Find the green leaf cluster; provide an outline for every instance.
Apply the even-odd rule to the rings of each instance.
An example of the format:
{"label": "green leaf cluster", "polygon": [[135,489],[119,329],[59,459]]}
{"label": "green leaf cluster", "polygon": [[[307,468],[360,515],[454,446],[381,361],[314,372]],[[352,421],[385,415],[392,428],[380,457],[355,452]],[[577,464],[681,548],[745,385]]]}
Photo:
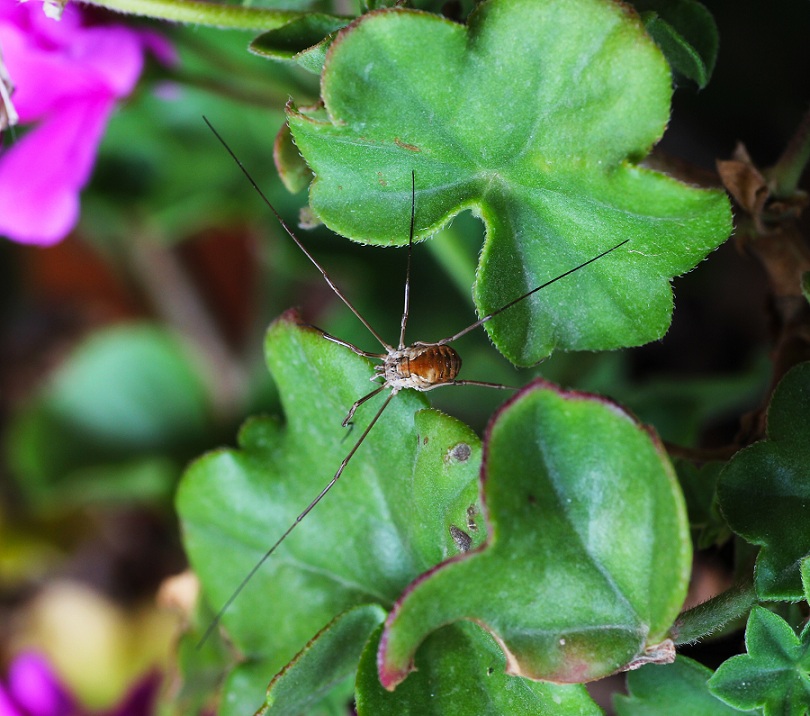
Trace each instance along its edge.
{"label": "green leaf cluster", "polygon": [[756,606],[751,612],[745,635],[747,654],[735,656],[721,665],[709,681],[710,689],[725,701],[741,709],[762,708],[765,716],[774,716],[778,714],[806,714],[810,708],[810,629],[806,625],[799,637],[782,618],[762,607]]}
{"label": "green leaf cluster", "polygon": [[[80,514],[87,504],[167,504],[191,455],[176,496],[185,548],[202,591],[177,657],[184,681],[170,712],[345,715],[353,700],[357,714],[600,714],[584,683],[626,671],[627,693],[613,699],[617,714],[806,714],[810,709],[808,598],[810,590],[810,363],[779,361],[765,421],[738,453],[692,451],[710,420],[748,408],[765,388],[759,366],[738,377],[636,383],[625,356],[604,352],[654,342],[668,331],[673,307],[672,282],[710,256],[732,230],[729,203],[724,193],[684,183],[653,168],[667,163],[649,154],[666,130],[674,90],[689,84],[703,90],[713,74],[719,45],[717,27],[706,8],[694,0],[524,0],[364,2],[359,18],[334,13],[327,2],[265,0],[256,6],[187,0],[92,0],[108,7],[252,32],[249,51],[278,65],[233,56],[219,34],[176,30],[183,68],[154,70],[149,79],[171,77],[183,95],[165,126],[151,121],[163,101],[143,91],[112,121],[93,184],[83,199],[83,233],[121,265],[140,256],[133,235],[158,243],[178,242],[214,221],[246,223],[266,208],[199,148],[205,131],[198,115],[208,113],[242,157],[275,132],[274,160],[287,190],[309,190],[301,225],[324,225],[359,244],[397,247],[426,242],[466,300],[470,291],[493,347],[509,361],[505,376],[475,374],[465,352],[465,377],[515,382],[513,370],[553,358],[493,413],[483,436],[405,389],[381,413],[383,394],[363,402],[347,429],[340,419],[379,379],[366,354],[325,338],[293,309],[274,322],[265,337],[265,357],[282,405],[245,421],[233,448],[210,448],[231,440],[245,403],[262,404],[262,384],[245,386],[223,413],[201,348],[149,323],[102,330],[79,345],[33,399],[12,415],[6,449],[15,498],[39,515]],[[735,586],[683,612],[694,547],[701,550],[727,546],[736,558]],[[746,648],[713,671],[674,650],[744,626]],[[754,189],[758,196],[787,171],[794,189],[808,156],[806,135]],[[275,244],[267,293],[288,294],[297,247]],[[783,180],[775,209],[754,217],[762,230],[801,211],[803,197],[789,196]],[[370,295],[372,323],[386,314],[383,277],[354,271],[355,286]],[[15,515],[0,513],[4,573],[31,553],[14,544]],[[787,295],[793,328],[806,318],[810,277],[805,265]],[[440,326],[452,302],[442,282],[421,279],[431,300],[427,326]],[[204,95],[212,90],[234,101],[221,121]],[[337,265],[350,251],[372,252],[331,238]],[[270,191],[270,201],[288,218],[293,202]],[[347,469],[320,502],[317,497],[342,463]],[[286,529],[290,535],[267,560],[267,550]],[[330,331],[347,326],[324,312]],[[334,334],[361,343],[351,328]],[[221,627],[197,649],[210,624]]]}
{"label": "green leaf cluster", "polygon": [[756,562],[755,585],[759,598],[765,600],[799,600],[805,598],[799,570],[802,560],[810,554],[810,481],[807,467],[810,461],[810,363],[803,363],[793,368],[783,379],[775,390],[768,410],[766,439],[740,451],[725,467],[720,475],[717,488],[720,507],[732,530],[750,542],[761,547]]}
{"label": "green leaf cluster", "polygon": [[[647,663],[667,663],[675,656],[669,634],[685,597],[691,561],[688,515],[675,473],[657,436],[610,400],[540,381],[529,384],[493,416],[482,444],[469,428],[427,407],[424,397],[405,390],[396,396],[327,496],[300,522],[224,613],[221,623],[239,658],[224,684],[220,713],[237,714],[255,708],[270,681],[262,714],[339,710],[354,671],[357,713],[600,713],[580,684]],[[294,150],[300,151],[313,176],[309,207],[327,226],[359,242],[405,246],[413,205],[415,240],[427,239],[466,209],[482,219],[486,230],[473,296],[481,317],[627,239],[627,244],[484,323],[496,348],[518,365],[533,364],[556,350],[601,350],[642,344],[663,335],[671,319],[671,278],[690,270],[729,235],[730,211],[724,194],[688,186],[639,165],[666,127],[672,90],[670,68],[634,13],[602,0],[491,0],[478,6],[464,26],[432,14],[399,8],[375,11],[346,26],[316,15],[256,39],[253,50],[322,70],[320,106],[288,105],[289,134],[276,141],[276,158],[291,187],[298,188],[308,176]],[[359,408],[349,437],[339,422],[375,376],[366,359],[322,338],[291,311],[272,325],[266,340],[266,358],[281,398],[285,420],[258,416],[242,427],[237,448],[208,453],[189,468],[177,497],[186,547],[209,609],[221,607],[274,541],[323,489],[381,404],[381,395]]]}
{"label": "green leaf cluster", "polygon": [[[628,669],[628,696],[615,699],[619,714],[804,713],[808,708],[806,626],[798,637],[791,626],[806,607],[810,554],[807,487],[810,363],[790,370],[771,398],[766,439],[725,460],[671,463],[657,434],[613,401],[536,379],[493,414],[483,439],[409,390],[398,394],[354,454],[353,447],[381,406],[382,395],[361,406],[348,432],[339,422],[376,376],[367,360],[324,338],[290,311],[271,326],[264,348],[282,402],[283,416],[256,416],[243,425],[235,448],[205,453],[186,472],[177,499],[189,558],[202,584],[203,603],[192,631],[195,637],[289,524],[295,527],[222,617],[230,649],[207,645],[199,657],[182,645],[184,671],[210,684],[217,668],[225,674],[219,712],[275,714],[343,712],[353,692],[358,713],[600,713],[581,684]],[[320,75],[320,102],[295,95],[273,152],[284,182],[294,192],[309,186],[308,224],[321,223],[358,243],[405,247],[412,216],[414,241],[431,241],[464,212],[480,220],[485,233],[475,267],[453,273],[475,304],[495,348],[515,365],[530,366],[560,351],[602,351],[640,345],[661,338],[672,320],[672,279],[693,269],[728,237],[732,220],[725,194],[684,184],[650,168],[645,159],[667,127],[674,84],[706,87],[717,59],[717,29],[707,9],[693,0],[636,2],[633,8],[604,0],[490,0],[447,8],[454,18],[386,2],[369,3],[359,19],[316,10],[178,6],[182,18],[261,30],[249,50]],[[79,399],[105,351],[54,384],[18,423],[16,464],[34,486],[84,472],[81,431],[116,442],[116,398],[142,405],[126,384],[97,415]],[[128,438],[110,452],[121,485],[131,445],[165,457],[170,449],[210,437],[204,388],[158,337],[131,337],[135,379],[157,393],[178,397],[163,426],[148,407],[127,416]],[[644,390],[617,381],[613,388],[668,438],[691,444],[708,417],[740,402],[759,382],[747,377],[734,385],[705,380]],[[734,540],[756,558],[754,577],[680,616],[690,570],[693,538],[699,549]],[[712,672],[673,650],[740,620],[757,599],[774,608],[753,607],[746,632],[747,651]],[[342,478],[309,513],[309,506],[347,455],[352,458]],[[61,430],[65,441],[44,452],[34,440]],[[502,312],[501,308],[557,277],[550,285]],[[437,255],[464,254],[458,244],[436,250]]]}
{"label": "green leaf cluster", "polygon": [[[457,421],[426,408],[422,397],[404,392],[395,399],[334,488],[279,548],[222,618],[231,640],[245,658],[226,684],[225,713],[238,713],[262,693],[268,674],[282,672],[270,687],[266,714],[301,708],[304,689],[288,691],[282,683],[308,683],[309,662],[332,661],[346,651],[340,614],[368,603],[391,611],[377,651],[375,636],[363,649],[357,703],[390,702],[376,675],[377,664],[389,689],[406,675],[418,644],[427,639],[418,659],[423,674],[405,689],[406,703],[421,703],[442,684],[441,693],[456,693],[454,674],[481,650],[488,655],[469,676],[481,698],[509,703],[518,687],[531,705],[548,699],[573,704],[558,713],[580,713],[588,701],[580,686],[552,687],[514,681],[503,672],[573,682],[596,678],[641,659],[662,642],[684,598],[691,560],[685,508],[671,467],[656,439],[612,403],[538,382],[524,389],[496,415],[486,438],[488,454],[482,460],[478,438]],[[339,419],[374,374],[366,361],[300,324],[292,312],[273,325],[267,339],[267,361],[280,389],[286,423],[256,418],[242,429],[239,450],[220,451],[201,458],[187,472],[178,498],[187,548],[211,603],[218,607],[266,549],[269,525],[290,525],[327,480],[323,465],[337,466],[349,448]],[[450,527],[468,533],[472,549],[461,552]],[[354,417],[360,432],[375,408],[367,405]],[[470,622],[482,625],[436,631],[442,624]],[[353,631],[355,642],[370,639],[369,630]],[[342,670],[322,683],[338,683]]]}

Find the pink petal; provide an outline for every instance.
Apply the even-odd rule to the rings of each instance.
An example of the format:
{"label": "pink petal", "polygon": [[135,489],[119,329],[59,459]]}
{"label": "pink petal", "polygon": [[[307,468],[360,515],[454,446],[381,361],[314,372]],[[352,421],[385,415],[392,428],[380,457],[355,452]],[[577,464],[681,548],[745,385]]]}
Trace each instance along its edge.
{"label": "pink petal", "polygon": [[8,679],[10,693],[15,701],[32,716],[66,716],[72,712],[70,700],[66,692],[59,682],[48,662],[40,655],[33,653],[24,653],[14,659],[9,670]]}
{"label": "pink petal", "polygon": [[18,242],[46,246],[59,242],[73,229],[79,217],[79,192],[90,176],[96,152],[114,104],[112,96],[71,103],[40,124],[0,156],[0,234]]}
{"label": "pink petal", "polygon": [[17,706],[10,697],[3,686],[0,684],[0,716],[26,716]]}
{"label": "pink petal", "polygon": [[137,33],[118,26],[100,26],[89,28],[79,28],[73,35],[70,46],[56,47],[42,44],[41,39],[18,27],[0,20],[0,42],[8,72],[16,88],[14,102],[23,122],[29,122],[41,118],[55,105],[71,99],[83,99],[96,94],[124,96],[132,91],[143,68],[143,50],[141,39]]}

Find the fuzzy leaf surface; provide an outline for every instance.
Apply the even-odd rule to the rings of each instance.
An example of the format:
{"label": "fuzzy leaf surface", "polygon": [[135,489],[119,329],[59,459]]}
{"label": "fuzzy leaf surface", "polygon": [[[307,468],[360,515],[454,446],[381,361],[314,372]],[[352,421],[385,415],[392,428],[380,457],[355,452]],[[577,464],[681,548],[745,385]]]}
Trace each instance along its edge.
{"label": "fuzzy leaf surface", "polygon": [[[223,617],[222,624],[245,660],[230,677],[222,714],[242,714],[261,703],[268,683],[328,622],[355,605],[376,603],[389,608],[408,583],[427,568],[458,552],[448,527],[467,525],[469,507],[478,501],[477,479],[481,443],[469,428],[442,414],[426,409],[425,397],[405,390],[394,399],[332,490],[270,558]],[[267,363],[280,391],[286,421],[262,416],[248,421],[239,435],[239,448],[205,454],[187,470],[177,496],[186,548],[208,603],[220,607],[260,557],[326,485],[379,406],[381,395],[359,408],[349,438],[341,422],[352,403],[372,389],[370,362],[325,339],[316,331],[300,325],[298,315],[290,311],[271,326],[266,341]]]}
{"label": "fuzzy leaf surface", "polygon": [[716,61],[719,41],[717,27],[711,14],[705,6],[695,0],[638,0],[633,4],[641,13],[646,29],[663,51],[677,78],[689,80],[702,89],[708,84]]}
{"label": "fuzzy leaf surface", "polygon": [[740,709],[763,707],[765,716],[801,716],[810,710],[810,629],[806,625],[800,638],[782,618],[762,607],[755,605],[749,618],[745,638],[748,653],[735,656],[721,664],[709,682],[711,691],[728,703]]}
{"label": "fuzzy leaf surface", "polygon": [[505,674],[505,657],[492,638],[477,625],[461,622],[441,629],[427,639],[417,658],[418,670],[393,693],[385,690],[380,683],[377,672],[376,659],[379,635],[370,641],[361,659],[358,672],[357,693],[358,716],[409,716],[414,713],[423,716],[533,716],[537,714],[552,716],[598,716],[603,713],[581,685],[536,682]]}
{"label": "fuzzy leaf surface", "polygon": [[694,716],[734,716],[743,713],[754,715],[757,711],[741,711],[723,702],[709,691],[707,683],[713,672],[702,664],[680,655],[673,663],[666,665],[648,665],[629,673],[627,677],[628,696],[618,695],[613,698],[617,716],[680,716],[685,713]]}
{"label": "fuzzy leaf surface", "polygon": [[315,73],[320,73],[333,34],[340,28],[348,24],[349,19],[318,13],[308,13],[300,18],[278,28],[269,31],[255,38],[250,44],[250,51],[255,54],[279,61],[295,62],[305,69]]}
{"label": "fuzzy leaf surface", "polygon": [[475,621],[493,634],[506,653],[508,673],[561,683],[594,680],[630,665],[663,642],[683,602],[690,571],[691,545],[684,501],[672,468],[658,439],[613,403],[591,395],[564,391],[540,379],[521,391],[495,414],[487,431],[482,476],[482,503],[487,517],[488,540],[481,548],[446,561],[411,584],[388,618],[378,657],[380,681],[392,690],[409,674],[418,645],[438,627],[461,620]]}
{"label": "fuzzy leaf surface", "polygon": [[364,605],[349,610],[335,619],[311,641],[285,669],[273,678],[268,688],[266,704],[256,716],[297,716],[318,700],[336,684],[355,673],[362,650],[371,635],[385,618],[385,611],[377,605]]}
{"label": "fuzzy leaf surface", "polygon": [[660,337],[670,324],[672,305],[671,278],[691,269],[726,238],[730,230],[730,209],[725,194],[690,187],[637,165],[663,133],[669,116],[671,81],[668,65],[636,16],[615,4],[598,0],[489,0],[478,7],[464,27],[434,15],[398,8],[369,13],[339,32],[325,60],[321,86],[323,109],[303,110],[290,105],[287,116],[296,144],[316,175],[309,192],[311,209],[333,230],[359,241],[385,245],[407,245],[411,205],[411,171],[416,175],[416,235],[424,239],[467,208],[483,219],[487,230],[473,296],[480,316],[486,315],[551,279],[629,238],[626,246],[484,324],[497,348],[515,364],[534,364],[554,350],[595,350],[642,344]]}
{"label": "fuzzy leaf surface", "polygon": [[762,546],[756,565],[755,582],[759,598],[800,600],[804,595],[799,569],[801,560],[810,553],[810,408],[810,362],[791,368],[774,391],[768,411],[766,439],[747,447],[736,454],[721,473],[718,483],[718,496],[720,507],[731,529],[751,543]]}

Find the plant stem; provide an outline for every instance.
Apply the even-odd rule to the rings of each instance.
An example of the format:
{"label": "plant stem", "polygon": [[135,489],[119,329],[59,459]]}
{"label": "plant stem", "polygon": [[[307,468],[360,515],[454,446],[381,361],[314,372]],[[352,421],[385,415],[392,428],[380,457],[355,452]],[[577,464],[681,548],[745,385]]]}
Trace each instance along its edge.
{"label": "plant stem", "polygon": [[433,256],[444,270],[461,295],[465,300],[469,300],[471,287],[475,279],[476,262],[470,259],[469,252],[465,250],[464,241],[458,230],[451,226],[445,229],[437,236],[426,243]]}
{"label": "plant stem", "polygon": [[283,94],[279,91],[267,90],[249,87],[243,83],[228,82],[215,77],[208,76],[198,73],[174,71],[172,79],[185,86],[192,87],[246,104],[267,109],[268,107],[283,106],[289,98],[289,94]]}
{"label": "plant stem", "polygon": [[173,249],[165,247],[161,241],[145,237],[131,242],[128,247],[129,259],[134,272],[133,276],[152,304],[154,309],[167,325],[174,329],[189,347],[189,357],[194,361],[206,383],[215,417],[224,423],[239,413],[247,392],[247,370],[230,348],[206,307],[202,297]]}
{"label": "plant stem", "polygon": [[692,643],[717,631],[729,622],[739,618],[746,614],[756,602],[756,595],[752,580],[739,584],[699,605],[680,614],[670,631],[669,636],[677,645]]}
{"label": "plant stem", "polygon": [[767,173],[773,184],[771,190],[774,197],[782,199],[790,197],[795,193],[799,181],[810,159],[810,109],[807,110],[794,134],[778,161]]}
{"label": "plant stem", "polygon": [[225,28],[264,31],[274,29],[306,16],[306,12],[240,6],[193,0],[83,0],[89,4],[118,12],[172,21]]}

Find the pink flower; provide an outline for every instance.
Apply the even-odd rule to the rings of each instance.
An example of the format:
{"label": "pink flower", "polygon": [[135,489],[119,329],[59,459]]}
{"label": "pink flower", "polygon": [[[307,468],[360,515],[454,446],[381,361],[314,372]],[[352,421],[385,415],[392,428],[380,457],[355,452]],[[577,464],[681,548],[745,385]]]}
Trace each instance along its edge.
{"label": "pink flower", "polygon": [[10,667],[5,684],[0,684],[0,716],[72,716],[75,712],[75,707],[72,699],[58,681],[44,658],[34,653],[24,653],[15,658]]}
{"label": "pink flower", "polygon": [[0,50],[11,82],[15,88],[12,100],[21,124],[30,124],[17,140],[0,151],[0,234],[18,242],[46,246],[62,240],[76,224],[79,214],[79,192],[89,179],[98,147],[116,102],[132,91],[142,71],[145,50],[150,48],[162,61],[173,61],[171,46],[159,36],[117,24],[92,24],[86,14],[72,2],[67,5],[59,22],[46,17],[41,2],[18,3],[14,0],[0,0]]}
{"label": "pink flower", "polygon": [[[90,712],[81,707],[61,683],[45,658],[33,652],[19,654],[11,663],[5,683],[0,683],[0,716],[89,716]],[[146,676],[133,687],[120,704],[108,711],[96,712],[96,716],[151,716],[156,712],[155,699],[160,682],[159,674],[154,673]]]}

